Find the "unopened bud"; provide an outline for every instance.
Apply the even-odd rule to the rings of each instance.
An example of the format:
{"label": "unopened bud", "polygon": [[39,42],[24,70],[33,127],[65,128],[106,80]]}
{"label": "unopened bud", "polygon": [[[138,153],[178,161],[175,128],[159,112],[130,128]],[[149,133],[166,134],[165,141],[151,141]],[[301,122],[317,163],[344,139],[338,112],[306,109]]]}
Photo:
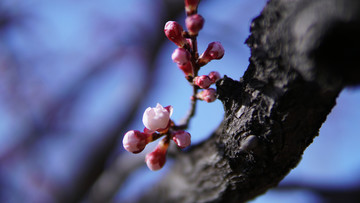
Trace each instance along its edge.
{"label": "unopened bud", "polygon": [[178,67],[184,72],[185,76],[193,76],[194,74],[194,72],[192,64],[189,60],[186,64],[182,65],[179,65],[178,63]]}
{"label": "unopened bud", "polygon": [[188,16],[185,21],[186,26],[191,36],[192,35],[197,35],[199,31],[203,28],[204,23],[204,19],[201,15],[195,14],[194,15]]}
{"label": "unopened bud", "polygon": [[128,151],[134,153],[139,153],[144,150],[145,146],[151,141],[151,135],[143,133],[139,131],[135,130],[130,130],[132,131],[128,131],[124,136],[123,141],[123,147]]}
{"label": "unopened bud", "polygon": [[184,47],[187,42],[185,38],[184,38],[182,34],[183,30],[182,26],[176,22],[174,21],[168,21],[165,25],[164,30],[165,34],[170,41],[174,42],[177,46],[182,47]]}
{"label": "unopened bud", "polygon": [[176,49],[175,49],[172,55],[172,60],[179,65],[184,65],[189,62],[191,56],[189,52],[186,49],[182,48],[178,48]]}
{"label": "unopened bud", "polygon": [[220,72],[215,71],[211,71],[213,72],[210,72],[208,76],[209,76],[209,77],[212,82],[212,83],[216,83],[221,77],[219,73]]}
{"label": "unopened bud", "polygon": [[204,90],[198,93],[197,96],[198,99],[205,101],[209,103],[215,101],[216,99],[216,90],[212,88],[210,88],[205,90]]}
{"label": "unopened bud", "polygon": [[197,12],[197,8],[200,1],[201,0],[185,0],[185,8],[187,15],[191,15],[196,13]]}
{"label": "unopened bud", "polygon": [[187,131],[179,130],[181,131],[176,131],[173,135],[173,140],[177,145],[177,146],[181,148],[185,148],[191,144],[191,137],[190,133],[186,132]]}
{"label": "unopened bud", "polygon": [[199,66],[202,66],[206,64],[210,61],[215,59],[217,60],[221,59],[224,55],[224,49],[220,42],[213,42],[209,44],[206,50],[199,58],[198,62]]}
{"label": "unopened bud", "polygon": [[155,171],[161,169],[164,165],[166,161],[166,154],[169,143],[163,140],[161,140],[157,146],[154,151],[146,155],[145,160],[145,161],[147,165],[150,170]]}
{"label": "unopened bud", "polygon": [[201,88],[205,89],[209,88],[209,87],[212,83],[211,79],[208,77],[210,76],[204,75],[200,76],[195,77],[193,81],[195,85],[199,86]]}

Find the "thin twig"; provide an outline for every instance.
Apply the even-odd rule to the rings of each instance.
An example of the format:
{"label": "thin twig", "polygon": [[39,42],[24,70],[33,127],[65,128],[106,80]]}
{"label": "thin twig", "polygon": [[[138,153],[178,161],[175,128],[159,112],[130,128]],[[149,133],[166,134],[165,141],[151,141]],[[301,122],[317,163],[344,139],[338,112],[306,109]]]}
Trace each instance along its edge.
{"label": "thin twig", "polygon": [[191,119],[195,114],[196,109],[197,101],[196,95],[199,88],[197,86],[193,85],[193,93],[191,97],[190,109],[188,111],[186,116],[182,120],[181,124],[178,125],[173,127],[176,130],[183,130],[188,128]]}
{"label": "thin twig", "polygon": [[[182,118],[182,121],[180,125],[174,127],[174,129],[188,129],[191,118],[195,115],[197,100],[198,100],[196,96],[198,91],[199,87],[193,84],[193,80],[197,75],[198,77],[198,72],[200,68],[198,64],[197,63],[198,58],[199,58],[197,42],[197,36],[199,35],[191,35],[187,32],[185,32],[185,37],[189,38],[191,40],[191,44],[192,46],[188,48],[189,53],[190,51],[191,57],[191,62],[193,67],[194,73],[193,77],[188,78],[189,83],[191,84],[193,88],[193,92],[191,97],[191,101],[190,108],[187,114],[183,120]],[[195,13],[191,13],[191,15],[192,15],[197,13],[197,9],[196,8]],[[190,14],[187,13],[188,17]]]}

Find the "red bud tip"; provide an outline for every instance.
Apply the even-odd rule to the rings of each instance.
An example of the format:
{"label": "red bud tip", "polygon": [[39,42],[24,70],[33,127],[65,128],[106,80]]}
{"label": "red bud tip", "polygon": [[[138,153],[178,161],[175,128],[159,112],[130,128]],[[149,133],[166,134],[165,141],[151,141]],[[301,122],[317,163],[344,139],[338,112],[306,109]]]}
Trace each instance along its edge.
{"label": "red bud tip", "polygon": [[192,65],[190,61],[189,61],[184,65],[179,65],[178,63],[178,67],[184,72],[185,76],[193,76],[194,74],[193,66]]}
{"label": "red bud tip", "polygon": [[196,13],[197,12],[197,8],[200,1],[201,0],[185,0],[185,9],[188,16]]}
{"label": "red bud tip", "polygon": [[199,76],[195,77],[193,81],[195,85],[199,86],[201,88],[205,89],[209,88],[209,87],[212,83],[211,79],[206,75],[201,75],[203,76]]}
{"label": "red bud tip", "polygon": [[161,140],[157,146],[154,151],[146,155],[145,160],[145,161],[147,165],[150,170],[155,171],[161,169],[164,165],[166,161],[166,154],[169,143],[164,141],[164,140],[165,139]]}
{"label": "red bud tip", "polygon": [[177,46],[182,47],[184,47],[187,42],[185,38],[182,35],[183,29],[181,25],[174,21],[168,21],[165,25],[164,30],[165,34],[170,41],[174,42]]}
{"label": "red bud tip", "polygon": [[186,132],[187,131],[179,130],[181,131],[176,131],[173,136],[173,140],[177,145],[179,147],[183,149],[184,148],[188,147],[191,143],[191,137],[190,133]]}
{"label": "red bud tip", "polygon": [[172,60],[179,65],[184,65],[189,62],[189,61],[191,57],[190,53],[185,49],[183,48],[179,48],[175,49],[172,55]]}
{"label": "red bud tip", "polygon": [[123,147],[128,151],[134,153],[139,153],[144,150],[145,146],[149,143],[149,136],[151,136],[151,135],[143,133],[139,131],[135,130],[130,130],[132,131],[128,131],[124,136],[123,141]]}
{"label": "red bud tip", "polygon": [[216,99],[216,90],[212,88],[210,88],[205,90],[204,90],[198,93],[197,96],[198,99],[205,101],[209,103],[215,101]]}
{"label": "red bud tip", "polygon": [[211,71],[213,72],[210,72],[208,76],[209,76],[209,77],[212,82],[212,83],[216,83],[221,77],[219,73],[220,72],[215,71]]}
{"label": "red bud tip", "polygon": [[224,55],[224,49],[220,42],[213,42],[209,44],[205,52],[199,57],[198,64],[200,66],[202,66],[206,64],[210,61],[216,59],[214,60],[218,60],[221,59]]}
{"label": "red bud tip", "polygon": [[197,35],[199,31],[203,28],[204,23],[204,19],[201,15],[195,14],[194,15],[188,16],[185,21],[186,26],[191,36],[192,35]]}

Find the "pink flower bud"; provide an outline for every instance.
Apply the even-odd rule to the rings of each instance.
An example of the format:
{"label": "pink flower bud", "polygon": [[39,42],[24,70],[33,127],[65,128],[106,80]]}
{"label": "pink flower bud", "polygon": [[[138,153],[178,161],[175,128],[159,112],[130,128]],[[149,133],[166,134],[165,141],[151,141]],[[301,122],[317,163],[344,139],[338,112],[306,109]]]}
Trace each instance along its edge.
{"label": "pink flower bud", "polygon": [[206,50],[199,58],[198,62],[199,66],[202,66],[206,64],[210,61],[215,59],[217,60],[221,59],[224,55],[224,49],[220,42],[213,42],[209,44]]}
{"label": "pink flower bud", "polygon": [[178,63],[178,67],[183,71],[186,76],[193,76],[194,74],[194,72],[192,64],[189,60],[186,64],[182,65],[179,65]]}
{"label": "pink flower bud", "polygon": [[155,171],[161,169],[164,165],[166,161],[166,154],[164,154],[158,150],[156,150],[146,155],[145,161],[147,165],[150,170]]}
{"label": "pink flower bud", "polygon": [[212,83],[211,79],[208,77],[210,76],[204,75],[200,76],[198,76],[193,79],[194,84],[200,87],[201,88],[205,89],[209,88],[209,87]]}
{"label": "pink flower bud", "polygon": [[191,144],[191,136],[188,132],[181,130],[180,131],[176,131],[173,135],[173,140],[177,145],[177,146],[181,148],[185,148]]}
{"label": "pink flower bud", "polygon": [[185,21],[186,26],[191,36],[192,35],[197,35],[199,31],[203,28],[204,22],[204,18],[200,15],[196,14],[194,15],[188,16]]}
{"label": "pink flower bud", "polygon": [[216,90],[212,88],[210,88],[205,90],[204,90],[198,93],[197,96],[198,99],[203,100],[209,103],[215,101],[216,99]]}
{"label": "pink flower bud", "polygon": [[126,133],[123,139],[123,147],[128,151],[134,153],[140,153],[145,147],[149,142],[151,138],[151,136],[136,130],[131,130]]}
{"label": "pink flower bud", "polygon": [[170,41],[174,42],[177,46],[182,47],[187,43],[186,39],[182,36],[183,29],[181,25],[174,21],[168,21],[165,25],[164,30],[165,34]]}
{"label": "pink flower bud", "polygon": [[158,103],[156,107],[154,108],[148,107],[145,111],[143,115],[143,123],[146,128],[151,131],[156,131],[162,129],[164,129],[169,126],[168,125],[170,121],[170,117],[172,113],[172,109],[174,109],[170,106],[165,107],[165,108]]}
{"label": "pink flower bud", "polygon": [[186,49],[182,48],[179,48],[175,49],[172,55],[172,60],[176,63],[180,65],[184,65],[189,62],[191,56],[189,52]]}
{"label": "pink flower bud", "polygon": [[147,165],[150,170],[155,171],[161,169],[164,165],[166,161],[166,152],[169,144],[167,143],[163,140],[161,140],[157,146],[154,151],[146,155],[145,160],[145,161]]}
{"label": "pink flower bud", "polygon": [[221,77],[219,73],[220,72],[215,71],[211,71],[213,72],[210,72],[208,76],[209,76],[209,77],[212,82],[212,83],[216,83]]}
{"label": "pink flower bud", "polygon": [[196,13],[197,12],[197,8],[200,1],[201,0],[185,0],[185,8],[187,15],[191,15]]}

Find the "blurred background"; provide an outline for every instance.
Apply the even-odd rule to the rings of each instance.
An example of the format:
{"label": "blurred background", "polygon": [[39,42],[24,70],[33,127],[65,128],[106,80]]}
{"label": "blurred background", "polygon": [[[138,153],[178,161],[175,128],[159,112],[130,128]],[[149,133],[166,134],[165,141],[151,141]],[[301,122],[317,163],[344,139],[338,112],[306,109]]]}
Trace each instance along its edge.
{"label": "blurred background", "polygon": [[[144,155],[157,144],[148,146],[145,152],[137,155],[125,153],[122,147],[122,137],[125,132],[132,129],[143,130],[141,119],[144,109],[150,106],[154,107],[157,103],[174,106],[173,120],[178,121],[185,115],[190,103],[191,89],[183,74],[171,60],[171,52],[177,47],[164,38],[163,27],[166,21],[175,20],[184,25],[183,0],[104,0],[100,1],[42,0],[0,0],[0,202],[32,202],[36,203],[67,202],[87,202],[97,200],[120,202],[132,202],[171,169],[171,159],[159,172],[150,172],[143,163]],[[302,162],[277,187],[251,202],[337,202],[347,196],[350,202],[360,194],[360,146],[360,107],[360,90],[348,89],[341,93],[336,106],[321,129],[319,135],[305,152]],[[198,11],[205,19],[205,25],[199,36],[199,52],[203,51],[211,41],[220,41],[226,50],[223,60],[211,62],[201,70],[199,74],[206,74],[214,70],[238,80],[247,68],[250,51],[244,42],[248,35],[251,20],[261,12],[267,0],[202,0]],[[209,104],[200,102],[189,130],[194,144],[206,139],[220,123],[223,117],[223,109],[220,101]]]}

